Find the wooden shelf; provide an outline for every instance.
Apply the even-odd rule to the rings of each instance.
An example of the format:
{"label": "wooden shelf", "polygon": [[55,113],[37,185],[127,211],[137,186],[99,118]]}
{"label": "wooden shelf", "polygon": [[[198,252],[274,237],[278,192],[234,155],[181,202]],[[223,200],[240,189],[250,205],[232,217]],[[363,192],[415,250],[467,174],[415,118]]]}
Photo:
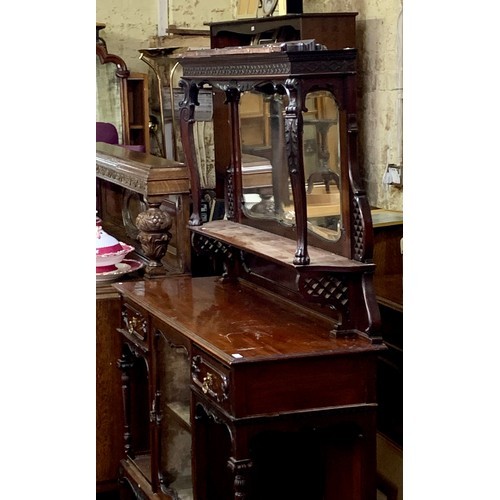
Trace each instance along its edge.
{"label": "wooden shelf", "polygon": [[172,401],[174,402],[167,403],[166,407],[169,412],[176,420],[180,425],[188,431],[191,432],[190,411],[189,405],[180,402]]}
{"label": "wooden shelf", "polygon": [[308,248],[310,260],[310,264],[306,266],[294,265],[293,260],[296,249],[296,241],[288,238],[264,231],[246,225],[224,220],[222,221],[213,221],[200,226],[191,226],[190,229],[195,233],[222,241],[227,244],[280,264],[297,268],[305,267],[311,270],[318,268],[342,272],[361,272],[372,268],[373,264],[359,262],[332,253],[328,251],[310,246]]}

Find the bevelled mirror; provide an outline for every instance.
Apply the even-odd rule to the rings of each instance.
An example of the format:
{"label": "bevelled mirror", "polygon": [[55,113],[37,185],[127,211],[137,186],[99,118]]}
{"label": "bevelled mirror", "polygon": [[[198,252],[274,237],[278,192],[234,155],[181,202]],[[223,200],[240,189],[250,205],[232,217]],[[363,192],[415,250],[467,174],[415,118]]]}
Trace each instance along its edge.
{"label": "bevelled mirror", "polygon": [[[253,91],[242,93],[240,100],[240,123],[242,160],[243,212],[247,217],[257,219],[271,219],[287,226],[295,226],[295,213],[284,143],[284,111],[288,103],[288,96],[279,94],[265,95]],[[330,91],[321,90],[307,93],[303,118],[303,158],[306,184],[307,214],[307,225],[309,231],[328,241],[336,241],[340,236],[341,224],[339,114],[337,105]]]}

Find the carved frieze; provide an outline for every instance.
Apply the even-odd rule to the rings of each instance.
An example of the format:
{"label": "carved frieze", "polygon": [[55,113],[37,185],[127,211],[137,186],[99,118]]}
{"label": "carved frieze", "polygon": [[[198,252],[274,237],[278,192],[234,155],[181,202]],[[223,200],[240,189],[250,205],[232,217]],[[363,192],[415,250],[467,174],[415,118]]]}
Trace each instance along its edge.
{"label": "carved frieze", "polygon": [[147,179],[140,178],[118,171],[111,167],[107,167],[101,164],[96,164],[96,176],[102,179],[107,180],[136,192],[143,194],[147,192]]}

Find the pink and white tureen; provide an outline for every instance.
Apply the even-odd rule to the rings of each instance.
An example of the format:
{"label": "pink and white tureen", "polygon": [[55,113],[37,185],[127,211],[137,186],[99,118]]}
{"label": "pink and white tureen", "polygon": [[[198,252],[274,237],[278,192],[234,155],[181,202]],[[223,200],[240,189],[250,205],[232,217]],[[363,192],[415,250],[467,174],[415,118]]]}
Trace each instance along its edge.
{"label": "pink and white tureen", "polygon": [[100,218],[96,216],[96,273],[102,273],[116,270],[116,264],[120,263],[125,257],[129,253],[134,249],[134,247],[118,241],[117,239],[105,232],[102,228],[102,222]]}

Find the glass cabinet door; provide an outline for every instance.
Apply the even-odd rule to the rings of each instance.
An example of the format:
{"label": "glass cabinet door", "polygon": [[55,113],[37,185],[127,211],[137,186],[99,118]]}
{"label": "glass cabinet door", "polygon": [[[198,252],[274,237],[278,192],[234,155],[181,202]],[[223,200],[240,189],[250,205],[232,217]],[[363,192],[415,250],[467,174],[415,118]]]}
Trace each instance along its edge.
{"label": "glass cabinet door", "polygon": [[167,336],[165,331],[159,328],[156,332],[156,350],[155,354],[157,387],[155,399],[159,407],[156,413],[159,418],[158,445],[158,473],[161,490],[180,500],[192,500],[191,455],[190,395],[190,370],[188,350],[182,345],[177,345]]}

